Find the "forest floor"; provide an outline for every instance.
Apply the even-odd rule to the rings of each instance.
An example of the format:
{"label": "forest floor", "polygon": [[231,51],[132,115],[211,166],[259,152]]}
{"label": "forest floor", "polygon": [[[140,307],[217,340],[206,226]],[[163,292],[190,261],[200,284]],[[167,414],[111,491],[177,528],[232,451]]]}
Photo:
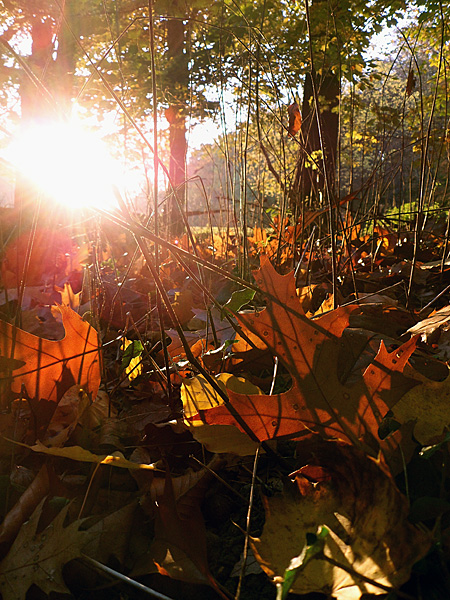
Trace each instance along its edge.
{"label": "forest floor", "polygon": [[3,235],[0,299],[0,435],[0,494],[3,522],[0,526],[0,590],[3,600],[65,597],[123,599],[149,596],[135,581],[175,600],[229,598],[275,600],[278,591],[271,578],[280,583],[295,574],[292,590],[310,600],[331,596],[341,600],[389,594],[389,598],[448,598],[450,546],[450,482],[448,470],[450,319],[447,244],[442,228],[434,224],[415,248],[413,233],[382,222],[367,230],[349,220],[346,235],[336,238],[334,257],[326,234],[315,245],[287,220],[267,229],[255,229],[244,245],[237,237],[201,233],[196,240],[185,236],[162,248],[158,268],[152,262],[153,243],[132,236],[109,224],[88,239],[45,228],[36,231],[30,253],[29,235]]}

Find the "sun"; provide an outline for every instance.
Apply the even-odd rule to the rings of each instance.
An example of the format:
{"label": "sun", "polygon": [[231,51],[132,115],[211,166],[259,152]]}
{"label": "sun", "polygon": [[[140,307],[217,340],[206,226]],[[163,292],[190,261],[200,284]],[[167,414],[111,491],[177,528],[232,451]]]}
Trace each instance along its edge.
{"label": "sun", "polygon": [[10,149],[10,160],[15,166],[45,197],[50,198],[59,204],[74,210],[90,207],[108,209],[115,208],[117,204],[113,190],[114,185],[119,186],[120,163],[113,159],[105,143],[97,136],[76,122],[52,123],[48,122],[28,126],[12,143]]}

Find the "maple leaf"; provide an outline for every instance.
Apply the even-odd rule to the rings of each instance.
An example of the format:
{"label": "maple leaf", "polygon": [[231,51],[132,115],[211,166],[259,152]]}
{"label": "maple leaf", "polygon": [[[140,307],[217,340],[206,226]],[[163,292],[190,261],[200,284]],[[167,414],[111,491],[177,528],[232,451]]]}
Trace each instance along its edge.
{"label": "maple leaf", "polygon": [[[12,395],[20,395],[23,385],[28,398],[37,400],[58,401],[72,385],[77,384],[91,394],[94,400],[100,383],[100,358],[97,332],[76,313],[66,306],[60,306],[59,309],[62,314],[65,336],[62,340],[52,341],[37,337],[0,320],[0,356],[8,359],[13,358],[15,363],[0,369],[0,389],[10,382]],[[6,391],[2,396],[2,400],[5,404],[9,395]]]}
{"label": "maple leaf", "polygon": [[398,490],[392,478],[381,469],[381,464],[350,445],[322,440],[316,436],[309,442],[300,442],[298,452],[304,466],[290,476],[295,478],[295,482],[285,481],[284,494],[265,498],[266,520],[261,538],[251,539],[252,549],[263,570],[278,582],[293,560],[300,555],[307,540],[307,534],[315,534],[320,526],[325,526],[328,531],[322,552],[305,565],[291,589],[297,593],[321,592],[340,600],[358,600],[363,593],[384,594],[387,590],[378,586],[396,587],[408,580],[413,563],[425,555],[430,546],[430,538],[408,522],[408,509],[406,500]]}
{"label": "maple leaf", "polygon": [[[383,418],[404,393],[418,383],[414,379],[406,377],[401,373],[416,346],[416,338],[412,339],[390,353],[382,342],[374,360],[365,370],[360,380],[350,387],[340,380],[338,369],[339,355],[351,351],[348,341],[341,335],[349,323],[349,316],[359,308],[355,306],[340,307],[314,320],[307,319],[302,310],[296,291],[294,274],[279,275],[266,258],[262,257],[260,269],[254,273],[256,282],[267,296],[267,305],[263,311],[237,316],[240,325],[259,337],[287,368],[292,378],[292,387],[288,392],[274,395],[240,394],[228,389],[229,402],[260,441],[286,436],[305,435],[305,429],[320,434],[326,438],[335,438],[355,444],[374,455],[378,452],[381,441],[378,437],[378,429]],[[239,426],[225,405],[205,410],[203,417],[207,424],[233,424]]]}

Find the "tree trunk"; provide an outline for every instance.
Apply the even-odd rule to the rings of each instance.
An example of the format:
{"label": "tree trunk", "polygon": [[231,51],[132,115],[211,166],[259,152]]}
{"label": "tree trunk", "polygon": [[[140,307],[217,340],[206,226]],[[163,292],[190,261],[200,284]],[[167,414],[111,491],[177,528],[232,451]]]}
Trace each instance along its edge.
{"label": "tree trunk", "polygon": [[[167,71],[167,77],[171,88],[169,92],[171,96],[169,107],[165,114],[169,124],[169,141],[170,153],[169,172],[173,189],[168,189],[167,208],[168,228],[171,235],[178,236],[185,230],[180,209],[186,210],[186,157],[187,151],[186,128],[186,119],[185,115],[187,91],[189,82],[188,62],[185,50],[186,37],[185,24],[181,18],[169,18],[167,22],[167,39],[169,63]],[[174,4],[174,13],[178,9],[176,0]]]}
{"label": "tree trunk", "polygon": [[340,82],[338,77],[333,72],[329,72],[321,78],[314,73],[305,75],[304,93],[302,107],[302,115],[301,138],[305,148],[301,150],[293,188],[295,202],[303,201],[306,197],[317,198],[321,191],[323,195],[325,184],[323,170],[323,164],[320,153],[321,147],[313,95],[312,78],[313,76],[319,98],[319,103],[325,158],[325,167],[328,171],[330,184],[334,187],[338,138],[338,124],[339,118],[336,109],[339,105]]}

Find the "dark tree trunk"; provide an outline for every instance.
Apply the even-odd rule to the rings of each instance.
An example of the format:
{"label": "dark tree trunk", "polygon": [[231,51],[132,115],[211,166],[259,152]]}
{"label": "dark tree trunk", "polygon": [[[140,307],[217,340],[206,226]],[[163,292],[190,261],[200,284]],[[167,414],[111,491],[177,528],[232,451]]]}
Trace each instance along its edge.
{"label": "dark tree trunk", "polygon": [[169,123],[169,137],[170,153],[169,172],[173,189],[168,189],[168,197],[167,214],[169,231],[172,235],[179,236],[185,230],[180,209],[186,210],[186,159],[187,149],[185,108],[186,110],[186,94],[188,87],[189,79],[187,55],[185,51],[186,37],[185,25],[182,18],[169,18],[167,25],[167,39],[169,63],[167,73],[171,97],[170,105],[166,112],[166,117]]}
{"label": "dark tree trunk", "polygon": [[[306,75],[304,87],[304,93],[302,107],[302,116],[301,137],[304,147],[301,151],[298,163],[293,189],[294,202],[302,201],[306,198],[317,198],[320,192],[324,192],[325,181],[324,183],[323,164],[318,153],[321,149],[317,119],[314,103],[312,81],[313,76],[318,95],[324,147],[325,163],[331,185],[334,186],[338,137],[338,113],[340,86],[339,78],[333,73],[329,73],[322,77],[318,77],[315,73]],[[311,159],[311,155],[316,159],[317,167]]]}

